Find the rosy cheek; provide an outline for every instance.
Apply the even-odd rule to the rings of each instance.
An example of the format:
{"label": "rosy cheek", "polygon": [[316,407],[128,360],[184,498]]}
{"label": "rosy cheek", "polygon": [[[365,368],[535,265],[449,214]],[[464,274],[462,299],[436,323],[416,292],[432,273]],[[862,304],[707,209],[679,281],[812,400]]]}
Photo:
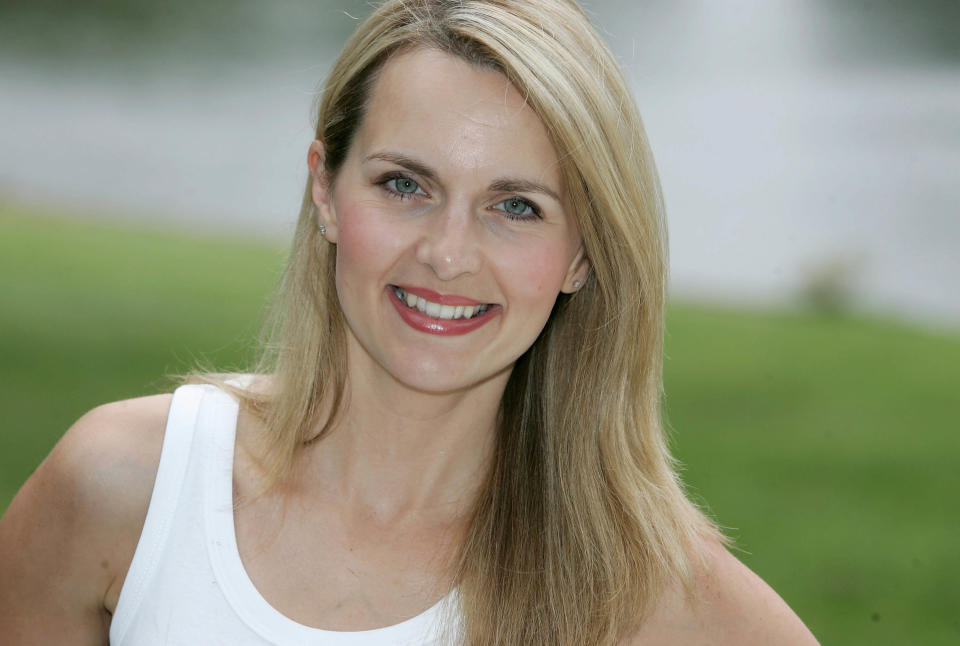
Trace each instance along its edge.
{"label": "rosy cheek", "polygon": [[338,205],[338,230],[336,272],[336,280],[342,296],[346,292],[353,292],[363,284],[365,276],[375,272],[376,268],[374,264],[379,256],[376,228],[368,225],[361,210],[356,209],[342,203]]}
{"label": "rosy cheek", "polygon": [[388,221],[360,203],[346,203],[338,211],[338,264],[345,269],[348,263],[352,267],[362,266],[371,269],[377,265],[379,260],[391,257],[398,244],[398,234],[388,226]]}
{"label": "rosy cheek", "polygon": [[527,249],[523,255],[512,263],[511,274],[517,278],[515,285],[524,292],[539,298],[553,298],[561,286],[564,276],[565,266],[562,261],[562,251],[546,244],[543,248]]}

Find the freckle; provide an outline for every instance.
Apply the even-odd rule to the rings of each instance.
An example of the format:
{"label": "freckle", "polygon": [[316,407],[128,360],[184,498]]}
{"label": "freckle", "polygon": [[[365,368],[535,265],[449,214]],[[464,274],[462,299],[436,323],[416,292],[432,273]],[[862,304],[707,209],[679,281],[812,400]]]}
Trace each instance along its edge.
{"label": "freckle", "polygon": [[103,569],[107,569],[109,565],[108,561],[105,559],[101,561],[100,566]]}

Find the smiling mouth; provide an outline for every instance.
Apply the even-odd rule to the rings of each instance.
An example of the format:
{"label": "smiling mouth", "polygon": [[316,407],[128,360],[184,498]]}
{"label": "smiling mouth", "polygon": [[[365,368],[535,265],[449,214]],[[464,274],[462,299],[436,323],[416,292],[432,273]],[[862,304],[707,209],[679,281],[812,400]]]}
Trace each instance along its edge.
{"label": "smiling mouth", "polygon": [[401,303],[410,309],[417,310],[430,317],[445,320],[468,319],[479,317],[490,309],[491,304],[474,305],[444,305],[430,301],[396,286],[390,286]]}

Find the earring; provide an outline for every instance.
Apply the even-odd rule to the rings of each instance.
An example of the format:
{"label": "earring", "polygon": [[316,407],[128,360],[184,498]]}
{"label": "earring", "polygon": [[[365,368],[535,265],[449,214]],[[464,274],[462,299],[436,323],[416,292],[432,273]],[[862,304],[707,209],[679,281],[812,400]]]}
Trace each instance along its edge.
{"label": "earring", "polygon": [[319,224],[319,231],[321,236],[325,237],[326,233],[326,228],[325,224],[320,223],[322,224]]}
{"label": "earring", "polygon": [[573,283],[573,289],[578,291],[582,284],[580,280],[575,280]]}

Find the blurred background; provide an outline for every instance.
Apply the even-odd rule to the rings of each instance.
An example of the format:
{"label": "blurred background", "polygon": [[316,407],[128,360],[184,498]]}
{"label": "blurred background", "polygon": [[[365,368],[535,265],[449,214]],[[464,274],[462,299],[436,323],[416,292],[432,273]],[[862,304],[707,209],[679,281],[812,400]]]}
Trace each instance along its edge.
{"label": "blurred background", "polygon": [[[952,644],[960,642],[960,442],[956,420],[960,367],[960,3],[955,0],[728,0],[723,2],[595,0],[582,3],[609,41],[631,82],[659,165],[670,221],[673,302],[668,329],[667,410],[690,488],[739,542],[741,558],[774,585],[825,643]],[[372,7],[367,1],[141,0],[0,0],[0,407],[0,510],[72,420],[97,403],[169,387],[161,377],[197,366],[242,367],[248,361],[267,297],[278,275],[301,199],[315,92],[346,38]]]}

